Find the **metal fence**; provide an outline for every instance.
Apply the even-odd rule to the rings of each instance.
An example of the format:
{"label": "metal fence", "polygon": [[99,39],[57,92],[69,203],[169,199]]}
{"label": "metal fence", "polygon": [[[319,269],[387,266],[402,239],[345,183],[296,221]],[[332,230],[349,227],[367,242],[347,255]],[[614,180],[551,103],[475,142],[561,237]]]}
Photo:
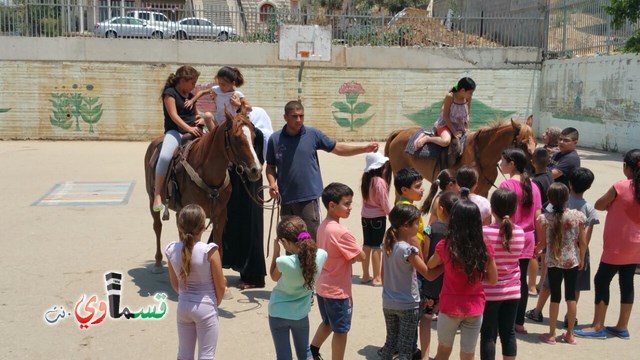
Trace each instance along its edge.
{"label": "metal fence", "polygon": [[[145,24],[117,24],[112,26],[137,28],[128,32],[118,31],[115,36],[219,40],[246,42],[278,42],[278,27],[283,24],[331,25],[333,43],[355,46],[492,47],[524,46],[542,48],[546,57],[607,54],[617,51],[638,27],[638,23],[625,25],[622,30],[614,31],[610,26],[611,18],[602,7],[610,4],[610,0],[551,0],[534,16],[518,16],[510,14],[456,13],[450,10],[444,16],[432,16],[425,10],[408,8],[396,14],[381,14],[368,12],[334,13],[320,9],[306,12],[272,8],[265,12],[241,7],[232,9],[227,6],[206,6],[198,8],[184,5],[166,5],[154,8],[138,8],[133,0],[97,0],[98,6],[88,6],[81,0],[0,0],[0,36],[68,37],[73,36],[112,37],[115,32],[106,31],[105,22],[115,17],[136,16]],[[191,31],[187,34],[185,28],[198,20],[183,24],[178,21],[190,17],[205,19],[213,24],[200,25],[200,32]],[[222,32],[220,26],[229,27]]]}
{"label": "metal fence", "polygon": [[551,0],[545,17],[548,24],[545,36],[547,40],[546,57],[559,57],[586,56],[602,54],[610,54],[621,49],[626,41],[639,27],[638,22],[634,23],[627,22],[621,30],[614,30],[611,26],[612,17],[605,12],[605,7],[611,4],[611,0]]}
{"label": "metal fence", "polygon": [[[278,42],[278,26],[285,24],[331,25],[334,44],[382,46],[498,47],[511,46],[526,46],[543,47],[542,27],[544,22],[542,15],[536,17],[490,16],[474,14],[448,14],[448,16],[432,17],[424,10],[408,9],[396,14],[375,14],[367,12],[343,14],[338,12],[332,13],[321,10],[303,12],[286,9],[271,9],[267,12],[239,9],[230,10],[225,6],[205,6],[201,8],[186,6],[171,6],[156,8],[136,8],[134,1],[118,1],[118,6],[110,6],[114,1],[101,0],[99,6],[87,6],[73,0],[0,0],[0,36],[64,37],[77,36],[105,36],[104,27],[96,26],[115,17],[136,16],[145,20],[145,27],[159,26],[153,37],[160,38],[176,38],[182,25],[177,21],[190,17],[206,19],[218,26],[227,26],[233,29],[234,35],[228,40],[246,42]],[[192,37],[226,41],[228,38],[218,38],[214,29],[205,34]],[[139,30],[131,36],[152,37],[148,31]],[[1,1],[15,1],[3,5]]]}

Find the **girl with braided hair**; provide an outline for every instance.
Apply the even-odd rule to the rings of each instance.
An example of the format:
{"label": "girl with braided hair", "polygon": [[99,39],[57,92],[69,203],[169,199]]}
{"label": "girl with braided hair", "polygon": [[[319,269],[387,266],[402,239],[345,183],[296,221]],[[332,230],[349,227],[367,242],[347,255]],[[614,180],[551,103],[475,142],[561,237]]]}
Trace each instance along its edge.
{"label": "girl with braided hair", "polygon": [[[309,339],[309,320],[308,315],[311,306],[314,284],[327,257],[327,252],[317,248],[316,243],[308,232],[305,222],[299,216],[284,216],[277,227],[277,238],[274,242],[273,255],[270,270],[271,279],[277,282],[271,293],[269,304],[269,324],[278,360],[293,359],[290,344],[290,332],[293,339],[297,360],[306,360],[311,358]],[[281,246],[292,255],[279,256]]]}
{"label": "girl with braided hair", "polygon": [[177,222],[179,233],[180,241],[174,241],[167,246],[165,251],[168,261],[168,266],[171,286],[178,293],[177,322],[179,345],[177,359],[194,359],[196,341],[198,345],[198,359],[215,359],[215,354],[218,336],[218,307],[225,293],[226,281],[222,270],[220,253],[215,243],[206,244],[200,241],[205,228],[206,214],[199,205],[191,204],[186,206],[180,211]]}

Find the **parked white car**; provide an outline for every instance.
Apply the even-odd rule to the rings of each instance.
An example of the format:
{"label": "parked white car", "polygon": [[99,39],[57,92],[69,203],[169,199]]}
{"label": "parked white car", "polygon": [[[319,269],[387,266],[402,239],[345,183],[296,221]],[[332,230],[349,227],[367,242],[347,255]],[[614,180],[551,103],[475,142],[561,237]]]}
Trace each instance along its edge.
{"label": "parked white car", "polygon": [[178,39],[207,38],[212,38],[224,41],[237,36],[236,30],[231,27],[225,26],[218,26],[206,19],[191,17],[182,19],[177,22],[177,26],[175,36]]}
{"label": "parked white car", "polygon": [[144,20],[138,19],[131,17],[114,17],[114,18],[95,24],[94,28],[94,32],[97,36],[110,38],[125,37],[131,37],[154,38],[162,39],[165,35],[165,30],[161,27],[151,24]]}

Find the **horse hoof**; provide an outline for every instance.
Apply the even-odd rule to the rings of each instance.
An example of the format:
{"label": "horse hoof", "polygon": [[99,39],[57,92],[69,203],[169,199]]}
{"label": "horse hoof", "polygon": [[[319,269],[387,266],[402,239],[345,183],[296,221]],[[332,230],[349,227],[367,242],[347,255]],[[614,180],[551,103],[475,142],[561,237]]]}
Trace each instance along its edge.
{"label": "horse hoof", "polygon": [[151,272],[154,274],[159,274],[164,272],[164,268],[161,266],[154,266],[151,268]]}
{"label": "horse hoof", "polygon": [[164,209],[162,216],[162,220],[165,221],[169,220],[170,219],[170,215],[168,207],[165,206]]}

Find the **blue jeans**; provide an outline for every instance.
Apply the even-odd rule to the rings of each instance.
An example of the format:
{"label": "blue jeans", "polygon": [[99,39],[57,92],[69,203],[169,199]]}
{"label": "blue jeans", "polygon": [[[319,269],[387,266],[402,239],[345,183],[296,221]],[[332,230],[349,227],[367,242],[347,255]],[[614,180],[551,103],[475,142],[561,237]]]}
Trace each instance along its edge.
{"label": "blue jeans", "polygon": [[292,336],[295,350],[298,360],[306,360],[310,358],[311,354],[309,340],[309,321],[308,316],[299,320],[292,320],[269,316],[269,324],[276,351],[277,360],[293,360],[290,343],[290,331]]}

